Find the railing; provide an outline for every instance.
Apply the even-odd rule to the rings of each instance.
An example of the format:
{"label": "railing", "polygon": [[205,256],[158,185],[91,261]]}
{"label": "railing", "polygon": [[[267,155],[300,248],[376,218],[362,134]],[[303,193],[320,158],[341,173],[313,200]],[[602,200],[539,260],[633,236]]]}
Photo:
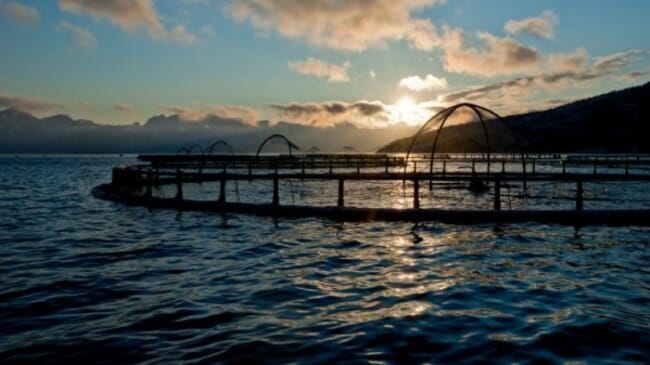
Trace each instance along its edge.
{"label": "railing", "polygon": [[[189,183],[198,183],[219,182],[219,195],[216,201],[220,203],[226,203],[230,200],[226,195],[226,187],[229,181],[272,181],[272,190],[271,205],[278,206],[280,202],[279,182],[288,180],[313,181],[338,181],[336,207],[345,207],[345,181],[366,182],[389,181],[395,182],[406,181],[411,182],[412,194],[412,209],[421,209],[420,193],[421,181],[429,182],[429,189],[433,186],[432,182],[460,182],[470,184],[477,181],[491,185],[493,200],[493,210],[498,211],[502,208],[501,193],[503,183],[520,182],[523,176],[519,173],[452,172],[447,172],[443,174],[432,174],[421,172],[400,173],[396,172],[389,173],[383,172],[329,172],[325,173],[291,172],[280,173],[276,170],[269,173],[244,174],[231,172],[189,172],[178,169],[174,171],[158,171],[140,168],[129,170],[131,175],[126,181],[131,181],[135,187],[145,187],[144,197],[152,197],[152,187],[175,184],[176,188],[175,199],[180,200],[184,198],[183,185]],[[563,173],[538,173],[526,176],[529,182],[545,182],[570,183],[575,184],[575,211],[582,211],[584,207],[584,194],[583,183],[588,182],[626,182],[633,181],[650,182],[650,174],[632,174],[628,173],[589,174]]]}

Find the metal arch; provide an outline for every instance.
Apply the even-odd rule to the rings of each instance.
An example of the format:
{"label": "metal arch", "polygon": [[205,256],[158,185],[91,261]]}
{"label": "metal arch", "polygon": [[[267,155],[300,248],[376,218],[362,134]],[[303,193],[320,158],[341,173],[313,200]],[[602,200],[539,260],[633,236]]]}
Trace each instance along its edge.
{"label": "metal arch", "polygon": [[433,164],[435,157],[435,152],[440,134],[444,125],[450,116],[457,110],[463,107],[469,108],[478,116],[483,128],[484,133],[488,150],[487,155],[489,164],[490,158],[490,148],[489,135],[486,124],[481,112],[485,112],[504,124],[514,137],[521,156],[523,177],[524,190],[526,190],[526,167],[525,156],[520,139],[514,128],[495,112],[489,109],[479,105],[471,103],[460,103],[442,110],[437,113],[426,122],[422,126],[413,137],[406,154],[404,172],[406,174],[409,158],[415,142],[420,135],[431,122],[439,120],[442,116],[442,122],[437,131],[432,148],[430,160],[430,173],[433,174]]}
{"label": "metal arch", "polygon": [[256,153],[256,158],[260,156],[259,155],[265,144],[271,140],[275,138],[279,138],[284,140],[287,144],[289,151],[289,156],[293,155],[292,154],[292,150],[295,149],[299,151],[300,149],[297,145],[290,141],[288,138],[281,134],[273,134],[265,139],[261,144],[258,149]]}
{"label": "metal arch", "polygon": [[181,147],[177,150],[176,154],[179,155],[182,153],[184,153],[188,155],[192,154],[192,151],[196,148],[198,148],[201,153],[201,155],[204,155],[204,148],[197,144],[194,144],[188,147],[185,146]]}
{"label": "metal arch", "polygon": [[432,146],[430,162],[430,173],[432,174],[433,172],[434,158],[437,145],[442,129],[446,123],[448,119],[455,111],[464,106],[463,104],[459,104],[450,108],[449,112],[445,115],[443,119],[441,124],[436,132],[436,134],[433,145]]}
{"label": "metal arch", "polygon": [[[413,137],[410,144],[406,154],[404,170],[405,175],[408,166],[408,162],[411,152],[416,140],[425,129],[431,122],[439,119],[438,117],[444,115],[443,124],[449,116],[458,108],[460,104],[442,110],[437,113],[423,124]],[[434,141],[434,152],[435,150],[435,143],[436,145],[439,134],[438,132]]]}
{"label": "metal arch", "polygon": [[506,126],[509,131],[511,132],[515,139],[515,141],[520,152],[521,160],[522,164],[523,182],[523,186],[525,191],[527,190],[526,171],[526,162],[524,148],[519,137],[514,128],[499,115],[493,111],[479,105],[474,105],[479,109],[489,114],[490,114]]}
{"label": "metal arch", "polygon": [[473,111],[479,119],[483,130],[487,148],[487,153],[488,167],[490,160],[490,152],[491,148],[490,143],[488,130],[482,115],[477,107],[477,105],[469,103],[462,103],[456,105],[452,107],[453,109],[446,115],[438,129],[436,135],[432,148],[431,156],[430,161],[430,173],[433,173],[433,168],[437,143],[443,128],[449,117],[457,110],[461,108],[466,107]]}
{"label": "metal arch", "polygon": [[226,150],[230,155],[234,154],[234,149],[232,145],[231,145],[227,142],[223,140],[218,140],[206,148],[205,149],[206,153],[210,154],[214,153],[215,146],[222,145],[226,148]]}
{"label": "metal arch", "polygon": [[[218,145],[222,145],[226,148],[227,152],[230,156],[234,156],[234,148],[227,142],[223,140],[217,140],[217,141],[213,143],[205,149],[206,153],[210,154],[214,153],[214,148]],[[239,189],[238,184],[238,180],[234,180],[235,188],[235,192],[237,197],[237,201],[241,202]],[[225,162],[223,166],[224,170],[223,169],[225,175],[226,164]]]}
{"label": "metal arch", "polygon": [[192,144],[188,149],[188,154],[191,154],[194,149],[197,148],[198,148],[201,153],[202,156],[203,154],[204,156],[205,152],[203,148],[203,147],[197,144]]}

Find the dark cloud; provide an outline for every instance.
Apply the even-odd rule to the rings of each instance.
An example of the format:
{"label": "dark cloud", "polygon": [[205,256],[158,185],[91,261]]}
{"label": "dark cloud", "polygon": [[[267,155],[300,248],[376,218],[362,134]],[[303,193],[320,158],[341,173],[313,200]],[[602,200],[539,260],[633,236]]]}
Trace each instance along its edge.
{"label": "dark cloud", "polygon": [[0,108],[12,108],[23,111],[37,114],[48,113],[62,109],[61,105],[53,102],[32,97],[21,96],[17,96],[4,92],[0,92]]}
{"label": "dark cloud", "polygon": [[352,105],[357,110],[362,114],[366,116],[371,116],[385,111],[385,106],[378,102],[370,103],[372,102],[358,102]]}
{"label": "dark cloud", "polygon": [[119,102],[113,104],[113,108],[118,111],[128,113],[132,113],[136,110],[130,105],[125,103],[119,103]]}
{"label": "dark cloud", "polygon": [[270,105],[271,108],[279,112],[282,118],[301,123],[319,126],[330,126],[342,122],[357,122],[360,120],[367,122],[371,119],[385,121],[387,109],[384,104],[377,102],[362,101],[351,103],[336,101],[320,103],[304,103],[276,104]]}

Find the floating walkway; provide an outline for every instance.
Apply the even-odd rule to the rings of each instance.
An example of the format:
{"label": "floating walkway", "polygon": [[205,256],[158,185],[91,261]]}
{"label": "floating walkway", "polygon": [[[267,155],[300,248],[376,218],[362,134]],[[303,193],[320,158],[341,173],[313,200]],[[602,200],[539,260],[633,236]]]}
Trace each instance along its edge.
{"label": "floating walkway", "polygon": [[[95,197],[131,205],[192,211],[203,211],[219,213],[241,213],[277,217],[323,217],[338,221],[371,221],[376,220],[421,222],[432,221],[465,224],[493,222],[500,223],[532,221],[573,225],[605,224],[610,225],[650,225],[650,209],[643,207],[636,209],[585,209],[584,183],[648,184],[650,177],[637,163],[646,156],[600,159],[594,155],[576,165],[568,165],[568,160],[560,156],[544,155],[527,157],[523,168],[518,159],[505,155],[495,155],[488,161],[484,155],[441,155],[436,158],[437,164],[432,173],[428,171],[427,159],[413,159],[407,164],[403,156],[379,154],[268,155],[258,158],[254,155],[222,155],[143,155],[138,158],[147,164],[126,167],[114,168],[111,183],[98,186],[92,192]],[[520,189],[535,183],[567,184],[574,187],[573,204],[570,209],[505,209],[503,191],[512,187]],[[472,189],[478,182],[478,190],[473,194],[488,194],[491,204],[483,209],[433,208],[424,205],[420,195],[428,189],[438,189],[446,184],[454,184]],[[368,195],[364,206],[347,206],[346,201],[346,183],[368,184],[391,181],[409,194],[411,207],[391,208],[372,206],[383,197]],[[280,204],[281,185],[290,180],[307,185],[321,182],[330,182],[336,186],[336,197],[328,204],[318,206],[300,203]],[[241,182],[255,182],[271,187],[264,202],[240,202],[238,196],[228,196],[229,186]],[[218,195],[199,200],[187,198],[184,193],[190,185],[213,186]],[[156,196],[155,191],[165,186],[173,191],[173,196],[166,197]],[[418,161],[424,168],[424,172],[418,171]],[[592,164],[585,168],[584,164],[587,159]],[[522,190],[520,196],[526,199],[526,192]],[[545,171],[551,164],[555,169]]]}
{"label": "floating walkway", "polygon": [[[278,217],[324,217],[339,221],[400,220],[412,222],[435,221],[466,224],[492,222],[500,223],[532,221],[576,225],[602,224],[617,225],[650,225],[650,155],[632,154],[591,154],[571,155],[526,153],[521,139],[510,125],[493,111],[472,103],[462,103],[440,111],[425,123],[412,138],[406,154],[345,153],[341,154],[311,154],[293,153],[300,148],[283,135],[276,134],[265,139],[254,154],[237,154],[227,142],[219,140],[206,148],[196,145],[180,149],[176,155],[140,155],[139,159],[143,164],[113,169],[112,182],[93,188],[92,194],[99,198],[140,206],[225,213],[242,213]],[[485,153],[465,154],[441,154],[436,149],[445,124],[459,110],[468,110],[482,126]],[[288,154],[262,154],[263,146],[278,139],[287,145]],[[494,141],[499,140],[503,150],[503,134],[510,136],[514,151],[493,151]],[[196,198],[186,191],[197,186],[205,193]],[[245,191],[240,194],[239,186],[245,184],[265,187]],[[585,193],[585,184],[598,185],[602,189]],[[296,201],[293,185],[298,184],[303,188]],[[542,205],[528,203],[545,199],[553,202]],[[599,195],[607,195],[610,186],[616,197],[603,198]],[[558,209],[557,199],[570,204]],[[489,132],[496,126],[504,127],[499,133]],[[319,198],[317,202],[309,201],[310,194]],[[585,207],[585,202],[596,202],[593,207]],[[290,205],[284,196],[291,194]],[[377,184],[383,184],[384,189],[377,189]],[[395,191],[401,192],[402,198],[396,196]]]}

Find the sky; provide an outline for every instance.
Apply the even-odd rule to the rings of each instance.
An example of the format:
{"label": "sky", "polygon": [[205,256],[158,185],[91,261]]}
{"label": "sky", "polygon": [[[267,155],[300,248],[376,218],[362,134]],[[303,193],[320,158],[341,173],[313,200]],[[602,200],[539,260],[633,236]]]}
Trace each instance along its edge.
{"label": "sky", "polygon": [[325,127],[344,122],[372,128],[403,122],[413,125],[422,124],[440,108],[462,102],[478,103],[503,115],[544,109],[578,99],[650,81],[650,1],[644,0],[489,0],[309,0],[0,0],[0,109],[12,107],[42,116],[60,113],[105,124],[143,123],[152,115],[177,114],[190,122],[212,114],[253,124],[261,120],[293,122]]}

